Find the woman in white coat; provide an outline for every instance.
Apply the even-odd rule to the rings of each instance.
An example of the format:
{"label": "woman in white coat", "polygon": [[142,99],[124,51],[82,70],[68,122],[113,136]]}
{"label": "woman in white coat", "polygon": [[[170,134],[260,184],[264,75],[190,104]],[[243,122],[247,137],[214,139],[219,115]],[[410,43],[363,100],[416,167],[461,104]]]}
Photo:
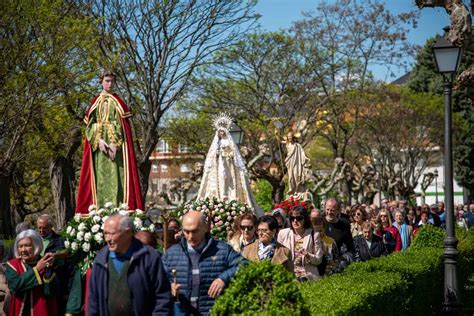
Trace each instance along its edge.
{"label": "woman in white coat", "polygon": [[312,228],[310,218],[307,210],[301,206],[296,206],[290,210],[289,214],[290,228],[286,228],[279,231],[278,238],[278,242],[290,250],[292,257],[295,275],[299,281],[312,280],[316,279],[320,277],[318,271],[317,266],[321,263],[323,255],[323,249],[319,233],[314,231]]}

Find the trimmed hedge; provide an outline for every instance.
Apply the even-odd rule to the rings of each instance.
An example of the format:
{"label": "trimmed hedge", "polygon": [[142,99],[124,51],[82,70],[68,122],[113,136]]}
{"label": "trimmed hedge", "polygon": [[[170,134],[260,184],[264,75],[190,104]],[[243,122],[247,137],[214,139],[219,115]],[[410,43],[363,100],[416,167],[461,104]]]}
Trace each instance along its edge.
{"label": "trimmed hedge", "polygon": [[391,273],[380,271],[379,272],[347,273],[337,274],[318,281],[309,282],[301,284],[301,288],[304,300],[309,303],[310,311],[311,315],[374,315],[393,314],[393,311],[402,312],[399,308],[404,303],[404,299],[398,294],[408,292],[408,284],[399,273]]}
{"label": "trimmed hedge", "polygon": [[[357,263],[349,266],[345,273],[350,274],[364,274],[368,272],[381,271],[400,274],[403,280],[407,282],[408,290],[403,292],[399,292],[397,295],[404,299],[403,303],[398,306],[396,310],[400,312],[419,315],[428,313],[426,311],[436,311],[440,309],[443,299],[443,264],[442,249],[432,248],[427,248],[414,251],[399,252],[386,257],[374,259],[364,263]],[[386,303],[382,301],[380,308]],[[393,295],[389,297],[393,300]]]}
{"label": "trimmed hedge", "polygon": [[[278,315],[285,314],[298,315],[305,314],[308,308],[311,315],[379,315],[383,314],[392,315],[406,314],[413,315],[439,314],[443,302],[444,270],[443,245],[444,230],[430,226],[426,226],[418,232],[409,250],[381,258],[373,259],[367,262],[351,264],[343,273],[327,277],[320,280],[299,284],[300,293],[294,292],[298,286],[292,277],[288,278],[288,273],[281,267],[272,266],[267,263],[253,264],[239,272],[222,298],[217,299],[212,315],[239,314],[259,314]],[[474,272],[474,230],[472,227],[469,231],[457,230],[459,256],[458,263],[458,272],[459,288],[463,289],[464,283]],[[273,271],[279,271],[276,277]]]}
{"label": "trimmed hedge", "polygon": [[425,225],[415,236],[415,238],[409,248],[411,250],[430,248],[437,248],[442,249],[444,245],[442,240],[446,237],[446,233],[443,229],[430,225]]}
{"label": "trimmed hedge", "polygon": [[222,296],[217,299],[213,308],[210,315],[233,315],[237,314],[246,315],[308,315],[308,309],[303,299],[299,289],[298,284],[293,275],[286,270],[283,266],[271,264],[267,259],[265,261],[257,263],[252,262],[246,267],[239,270],[234,278],[231,282],[229,287]]}

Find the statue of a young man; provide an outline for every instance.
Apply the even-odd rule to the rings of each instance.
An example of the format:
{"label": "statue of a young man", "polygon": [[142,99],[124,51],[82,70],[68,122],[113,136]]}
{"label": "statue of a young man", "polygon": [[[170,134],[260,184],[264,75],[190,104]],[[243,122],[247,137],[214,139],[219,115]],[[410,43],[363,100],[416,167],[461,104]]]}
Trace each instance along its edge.
{"label": "statue of a young man", "polygon": [[131,210],[144,208],[141,196],[132,137],[130,118],[131,114],[127,106],[121,98],[112,91],[116,80],[113,72],[106,70],[99,76],[103,91],[93,99],[90,106],[85,115],[84,120],[86,124],[86,137],[84,143],[83,159],[79,182],[79,189],[77,202],[76,213],[88,213],[88,209],[91,204],[103,206],[106,202],[110,202],[117,206],[125,202]]}

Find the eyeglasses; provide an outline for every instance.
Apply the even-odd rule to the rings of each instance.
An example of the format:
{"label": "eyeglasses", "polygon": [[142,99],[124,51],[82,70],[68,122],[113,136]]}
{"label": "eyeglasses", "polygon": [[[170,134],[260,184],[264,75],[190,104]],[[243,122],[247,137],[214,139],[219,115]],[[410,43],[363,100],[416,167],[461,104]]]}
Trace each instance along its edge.
{"label": "eyeglasses", "polygon": [[248,226],[240,225],[240,229],[243,231],[246,230],[250,231],[254,229],[254,226],[252,225]]}
{"label": "eyeglasses", "polygon": [[363,214],[361,213],[353,213],[353,216],[360,216]]}
{"label": "eyeglasses", "polygon": [[302,216],[294,216],[296,217],[290,216],[289,218],[290,222],[292,222],[296,220],[297,221],[301,221],[305,218]]}
{"label": "eyeglasses", "polygon": [[387,215],[381,214],[380,213],[380,217],[385,217],[383,218],[387,217]]}
{"label": "eyeglasses", "polygon": [[257,233],[259,233],[266,234],[270,232],[270,230],[268,229],[257,229]]}

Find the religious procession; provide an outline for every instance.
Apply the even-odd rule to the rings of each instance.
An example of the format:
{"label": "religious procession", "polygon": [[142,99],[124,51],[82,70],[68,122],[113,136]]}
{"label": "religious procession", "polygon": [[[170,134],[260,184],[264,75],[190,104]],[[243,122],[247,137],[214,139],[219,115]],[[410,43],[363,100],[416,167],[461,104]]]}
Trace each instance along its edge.
{"label": "religious procession", "polygon": [[[72,4],[63,1],[8,3],[2,17],[7,23],[5,64],[17,73],[1,70],[6,79],[2,84],[6,102],[0,108],[0,315],[16,316],[97,315],[371,315],[428,314],[471,315],[474,311],[474,190],[468,156],[472,154],[472,118],[474,55],[470,9],[461,1],[413,1],[418,8],[443,8],[452,26],[420,48],[412,70],[392,84],[374,78],[374,70],[362,66],[364,57],[375,63],[401,58],[398,46],[407,44],[407,22],[421,18],[414,13],[394,14],[386,3],[376,0],[370,9],[360,0],[315,1],[314,10],[284,32],[254,32],[252,24],[258,20],[258,4],[252,2],[135,1],[110,0]],[[365,33],[379,52],[352,55],[356,44],[361,51],[368,47],[354,38]],[[334,21],[344,21],[338,37]],[[384,30],[386,38],[371,34]],[[334,39],[346,42],[335,48]],[[323,17],[332,20],[324,28]]]}

